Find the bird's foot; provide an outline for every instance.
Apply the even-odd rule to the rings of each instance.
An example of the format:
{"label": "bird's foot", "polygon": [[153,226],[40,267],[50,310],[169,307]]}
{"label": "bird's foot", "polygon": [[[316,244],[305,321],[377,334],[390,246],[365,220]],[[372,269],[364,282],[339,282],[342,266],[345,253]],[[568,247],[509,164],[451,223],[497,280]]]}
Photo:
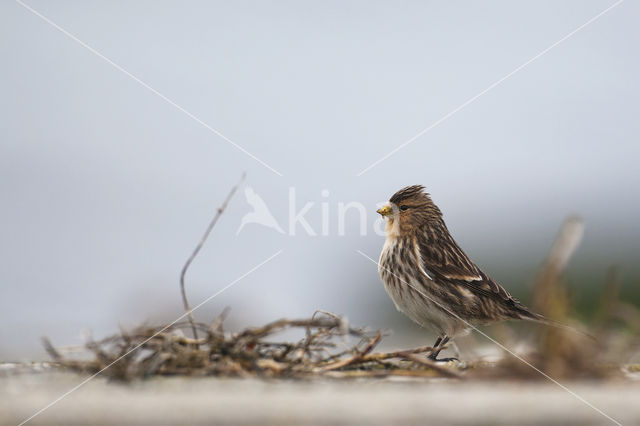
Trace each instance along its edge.
{"label": "bird's foot", "polygon": [[431,353],[427,358],[433,361],[436,361],[437,359],[438,353],[439,355],[440,350],[439,350]]}
{"label": "bird's foot", "polygon": [[435,362],[449,362],[453,361],[460,362],[460,360],[459,359],[455,357],[439,358],[432,358],[430,357],[431,360]]}
{"label": "bird's foot", "polygon": [[[438,356],[442,350],[446,348],[448,343],[450,342],[450,338],[445,335],[444,336],[438,337],[434,345],[431,353],[428,357],[431,361],[438,362],[449,362],[453,361],[460,362],[458,358],[454,357],[442,358],[438,359]],[[460,355],[454,342],[449,343],[454,346],[455,352],[456,355]]]}

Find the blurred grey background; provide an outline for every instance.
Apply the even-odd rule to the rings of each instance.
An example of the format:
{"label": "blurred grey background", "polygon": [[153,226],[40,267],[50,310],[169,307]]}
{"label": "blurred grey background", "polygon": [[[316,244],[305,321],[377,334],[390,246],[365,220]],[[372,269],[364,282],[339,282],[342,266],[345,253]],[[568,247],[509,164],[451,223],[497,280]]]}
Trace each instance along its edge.
{"label": "blurred grey background", "polygon": [[[187,275],[192,306],[224,287],[282,248],[283,253],[234,285],[195,313],[206,322],[229,304],[231,324],[238,327],[287,316],[309,316],[317,307],[346,315],[355,323],[391,328],[412,333],[411,344],[431,341],[395,311],[378,278],[376,266],[355,252],[360,249],[376,260],[384,239],[372,232],[376,205],[404,185],[423,183],[440,206],[451,231],[472,258],[511,291],[526,300],[536,271],[565,215],[578,212],[586,221],[585,240],[571,263],[568,278],[587,318],[611,264],[620,265],[626,297],[637,299],[640,203],[639,30],[640,3],[624,2],[402,150],[358,178],[357,173],[611,5],[613,1],[372,2],[368,1],[98,2],[26,0],[29,5],[280,172],[280,177],[14,1],[0,2],[0,286],[0,360],[45,359],[38,337],[46,334],[57,344],[81,343],[87,330],[97,337],[146,321],[170,321],[182,312],[178,286],[179,271],[214,212],[242,171],[283,228],[287,228],[289,188],[295,187],[298,207],[314,201],[306,219],[319,233],[323,201],[330,211],[330,235],[310,237],[300,227],[294,237],[250,223],[236,236],[241,217],[251,209],[240,190]],[[369,207],[367,236],[360,236],[357,214],[349,215],[345,236],[337,236],[337,203],[357,201]]]}

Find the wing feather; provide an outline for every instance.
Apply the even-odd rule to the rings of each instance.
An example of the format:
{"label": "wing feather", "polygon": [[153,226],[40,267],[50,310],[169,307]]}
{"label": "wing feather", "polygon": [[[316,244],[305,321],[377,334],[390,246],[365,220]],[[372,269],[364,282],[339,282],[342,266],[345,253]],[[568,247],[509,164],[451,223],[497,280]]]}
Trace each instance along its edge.
{"label": "wing feather", "polygon": [[474,293],[505,300],[512,300],[511,295],[501,286],[485,274],[475,265],[447,232],[442,233],[437,237],[434,231],[427,230],[415,239],[418,246],[423,268],[439,281],[444,282],[461,283]]}

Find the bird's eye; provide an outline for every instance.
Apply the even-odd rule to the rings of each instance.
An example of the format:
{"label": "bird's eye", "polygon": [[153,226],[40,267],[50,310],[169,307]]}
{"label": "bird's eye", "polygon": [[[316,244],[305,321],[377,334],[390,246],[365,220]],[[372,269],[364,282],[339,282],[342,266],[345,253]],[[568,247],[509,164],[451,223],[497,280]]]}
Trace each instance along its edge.
{"label": "bird's eye", "polygon": [[408,206],[404,205],[403,204],[400,208],[400,210],[405,211],[408,209]]}

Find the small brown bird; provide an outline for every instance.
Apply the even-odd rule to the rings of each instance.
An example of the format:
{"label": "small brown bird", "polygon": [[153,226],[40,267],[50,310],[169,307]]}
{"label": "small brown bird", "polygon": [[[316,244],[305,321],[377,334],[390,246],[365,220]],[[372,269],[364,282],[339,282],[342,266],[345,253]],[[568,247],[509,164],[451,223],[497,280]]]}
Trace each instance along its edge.
{"label": "small brown bird", "polygon": [[[543,316],[533,312],[514,298],[502,287],[476,266],[457,244],[447,229],[441,212],[420,184],[401,189],[392,196],[388,203],[377,212],[388,219],[386,225],[386,239],[379,261],[379,272],[387,292],[395,304],[396,308],[421,326],[432,329],[438,336],[430,358],[435,361],[442,348],[451,338],[469,331],[472,326],[501,320],[514,319],[548,322]],[[438,361],[447,361],[456,358],[446,358]]]}

